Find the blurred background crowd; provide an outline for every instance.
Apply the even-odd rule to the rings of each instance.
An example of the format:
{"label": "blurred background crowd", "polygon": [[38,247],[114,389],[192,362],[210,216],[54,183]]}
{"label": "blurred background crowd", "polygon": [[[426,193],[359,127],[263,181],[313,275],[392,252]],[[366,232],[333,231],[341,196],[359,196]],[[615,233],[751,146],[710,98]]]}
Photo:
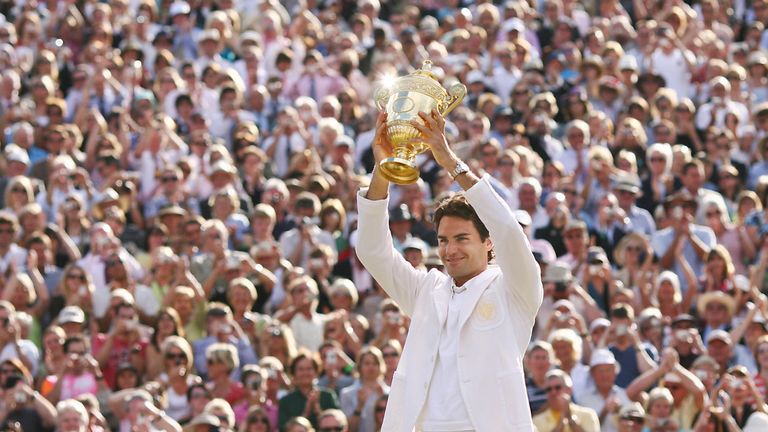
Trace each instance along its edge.
{"label": "blurred background crowd", "polygon": [[[409,320],[356,260],[356,191],[367,184],[373,161],[371,146],[377,112],[371,95],[382,80],[414,71],[428,58],[441,84],[466,83],[469,95],[447,118],[446,134],[453,148],[478,174],[486,173],[527,233],[544,280],[545,296],[524,362],[531,410],[538,431],[768,431],[768,279],[768,0],[542,0],[536,1],[380,0],[0,0],[0,431],[206,431],[371,432],[380,430],[392,378],[408,333]],[[422,177],[415,184],[391,188],[389,224],[396,247],[415,268],[441,269],[431,217],[436,200],[459,189],[427,153],[418,157]]]}

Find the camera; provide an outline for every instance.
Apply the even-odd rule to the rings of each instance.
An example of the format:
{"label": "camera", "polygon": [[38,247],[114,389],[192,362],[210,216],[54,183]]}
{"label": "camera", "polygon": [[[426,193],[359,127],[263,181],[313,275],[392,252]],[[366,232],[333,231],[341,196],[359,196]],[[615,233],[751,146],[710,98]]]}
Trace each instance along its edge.
{"label": "camera", "polygon": [[28,398],[27,394],[21,391],[19,391],[14,393],[14,400],[16,404],[25,404],[28,402]]}
{"label": "camera", "polygon": [[565,293],[567,289],[567,284],[564,282],[556,282],[555,284],[555,288],[554,288],[556,293]]}
{"label": "camera", "polygon": [[628,326],[625,324],[620,324],[616,326],[616,330],[615,332],[617,336],[623,336],[628,334],[629,330]]}
{"label": "camera", "polygon": [[602,268],[602,264],[590,264],[588,267],[588,271],[589,275],[594,276],[598,274]]}
{"label": "camera", "polygon": [[19,374],[12,374],[5,379],[2,386],[4,390],[6,390],[14,388],[20,381],[23,382],[24,380],[23,376]]}
{"label": "camera", "polygon": [[261,376],[257,374],[254,378],[250,380],[246,383],[248,387],[252,390],[258,390],[260,389],[262,384],[262,380]]}

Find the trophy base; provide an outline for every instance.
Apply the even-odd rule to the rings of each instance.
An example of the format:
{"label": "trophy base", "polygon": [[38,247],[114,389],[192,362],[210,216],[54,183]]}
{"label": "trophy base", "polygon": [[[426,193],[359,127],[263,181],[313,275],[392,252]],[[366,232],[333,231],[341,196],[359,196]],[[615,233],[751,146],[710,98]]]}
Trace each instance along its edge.
{"label": "trophy base", "polygon": [[384,177],[391,182],[398,184],[411,184],[416,182],[419,177],[419,171],[416,165],[413,161],[396,157],[390,157],[381,161],[380,166],[381,172]]}

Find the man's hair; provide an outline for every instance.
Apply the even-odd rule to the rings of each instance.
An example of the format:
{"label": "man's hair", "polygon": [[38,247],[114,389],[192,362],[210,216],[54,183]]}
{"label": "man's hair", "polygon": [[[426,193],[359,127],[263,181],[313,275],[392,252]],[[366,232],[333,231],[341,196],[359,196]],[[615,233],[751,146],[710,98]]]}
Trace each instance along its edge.
{"label": "man's hair", "polygon": [[63,345],[63,349],[65,353],[69,353],[69,348],[72,344],[77,343],[83,343],[87,352],[90,350],[90,344],[88,340],[80,334],[76,334],[66,339]]}
{"label": "man's hair", "polygon": [[[446,197],[439,202],[434,214],[434,222],[436,230],[439,228],[439,224],[443,217],[448,216],[460,218],[466,220],[471,221],[477,230],[482,241],[486,241],[490,235],[489,231],[480,219],[473,207],[469,203],[464,194],[459,193]],[[492,249],[488,254],[489,262],[494,256]]]}

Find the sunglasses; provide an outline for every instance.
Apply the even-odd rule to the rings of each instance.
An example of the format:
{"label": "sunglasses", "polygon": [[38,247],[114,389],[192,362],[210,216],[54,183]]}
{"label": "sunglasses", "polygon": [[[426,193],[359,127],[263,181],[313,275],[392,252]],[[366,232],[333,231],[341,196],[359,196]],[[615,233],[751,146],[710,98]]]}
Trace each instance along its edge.
{"label": "sunglasses", "polygon": [[341,426],[337,426],[333,427],[329,427],[319,428],[318,431],[321,432],[341,432],[345,429]]}
{"label": "sunglasses", "polygon": [[627,421],[638,424],[642,424],[646,421],[645,420],[644,418],[636,417],[624,417],[620,419],[623,421]]}
{"label": "sunglasses", "polygon": [[269,420],[265,417],[257,416],[252,416],[254,417],[249,417],[247,420],[248,423],[256,423],[269,424]]}
{"label": "sunglasses", "polygon": [[381,413],[385,412],[386,408],[386,406],[378,406],[376,407],[375,408],[375,413]]}
{"label": "sunglasses", "polygon": [[160,180],[164,183],[167,183],[174,182],[179,180],[178,177],[164,177]]}
{"label": "sunglasses", "polygon": [[71,274],[67,275],[67,279],[76,279],[82,281],[86,280],[85,279],[85,275],[83,274],[79,274],[69,273]]}
{"label": "sunglasses", "polygon": [[13,187],[15,188],[11,188],[11,192],[16,193],[26,193],[26,191],[24,188],[18,187]]}
{"label": "sunglasses", "polygon": [[395,352],[391,352],[387,353],[382,353],[382,357],[386,358],[390,358],[398,357],[398,354]]}
{"label": "sunglasses", "polygon": [[166,360],[186,360],[186,355],[182,353],[168,353],[164,356]]}

